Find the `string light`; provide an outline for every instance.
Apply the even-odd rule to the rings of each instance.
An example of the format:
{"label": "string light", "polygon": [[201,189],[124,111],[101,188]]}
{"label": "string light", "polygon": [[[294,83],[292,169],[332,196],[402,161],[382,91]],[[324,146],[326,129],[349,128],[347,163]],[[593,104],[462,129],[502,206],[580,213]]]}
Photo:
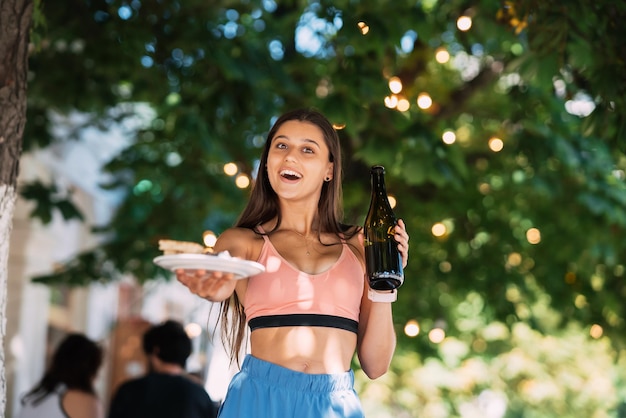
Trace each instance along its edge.
{"label": "string light", "polygon": [[235,183],[237,187],[242,189],[247,188],[250,184],[250,179],[247,175],[242,173],[243,174],[239,174],[236,178]]}
{"label": "string light", "polygon": [[411,337],[415,337],[420,333],[420,329],[419,325],[417,321],[413,319],[411,319],[405,324],[404,331],[407,336]]}
{"label": "string light", "polygon": [[600,325],[596,324],[594,324],[590,329],[590,336],[595,339],[596,339],[600,338],[603,334],[603,329]]}
{"label": "string light", "polygon": [[526,237],[527,241],[531,244],[537,244],[542,241],[541,240],[541,234],[538,228],[530,228],[526,233]]}
{"label": "string light", "polygon": [[522,261],[521,253],[513,252],[508,255],[507,260],[507,264],[506,262],[507,267],[516,267],[520,265]]}
{"label": "string light", "polygon": [[429,332],[428,336],[430,341],[436,344],[441,343],[445,338],[445,331],[441,328],[434,328]]}
{"label": "string light", "polygon": [[431,229],[431,233],[436,237],[440,237],[444,236],[447,232],[447,228],[442,222],[438,222],[433,225]]}
{"label": "string light", "polygon": [[362,35],[366,35],[369,31],[369,27],[365,22],[361,21],[357,24],[361,31]]}
{"label": "string light", "polygon": [[401,92],[403,87],[400,78],[394,76],[389,79],[389,83],[388,83],[390,91],[395,94],[397,94]]}
{"label": "string light", "polygon": [[494,152],[500,152],[503,148],[503,144],[504,146],[502,139],[495,137],[493,137],[488,140],[489,148]]}
{"label": "string light", "polygon": [[417,106],[424,110],[430,108],[432,105],[432,99],[428,93],[420,93],[417,98]]}
{"label": "string light", "polygon": [[457,20],[456,25],[457,23],[457,28],[462,31],[467,31],[471,28],[472,24],[472,20],[471,17],[467,16],[460,16]]}
{"label": "string light", "polygon": [[229,176],[233,176],[238,172],[238,168],[236,164],[232,162],[228,162],[230,163],[226,163],[223,168],[225,174]]}
{"label": "string light", "polygon": [[217,240],[217,236],[216,235],[213,231],[208,230],[203,233],[203,242],[206,247],[213,248]]}
{"label": "string light", "polygon": [[388,200],[390,205],[392,209],[396,207],[397,202],[395,197],[391,195],[388,195]]}
{"label": "string light", "polygon": [[442,140],[445,144],[449,145],[453,144],[456,140],[456,135],[453,131],[449,130],[446,130],[442,135]]}
{"label": "string light", "polygon": [[449,61],[450,57],[449,53],[445,48],[441,47],[435,51],[435,58],[438,63],[443,64]]}
{"label": "string light", "polygon": [[398,98],[396,95],[392,95],[390,96],[386,96],[384,100],[385,106],[388,108],[393,109],[397,107],[398,103]]}
{"label": "string light", "polygon": [[396,109],[402,112],[406,111],[410,108],[410,104],[407,98],[401,97],[398,101],[398,103],[396,107]]}

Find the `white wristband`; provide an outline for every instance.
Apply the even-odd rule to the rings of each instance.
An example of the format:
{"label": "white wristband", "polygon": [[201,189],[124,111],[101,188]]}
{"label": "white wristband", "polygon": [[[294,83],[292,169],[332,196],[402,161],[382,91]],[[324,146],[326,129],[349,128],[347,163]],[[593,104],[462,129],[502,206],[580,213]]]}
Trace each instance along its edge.
{"label": "white wristband", "polygon": [[368,298],[373,302],[395,302],[397,299],[397,289],[393,289],[392,291],[377,291],[370,288],[368,290]]}

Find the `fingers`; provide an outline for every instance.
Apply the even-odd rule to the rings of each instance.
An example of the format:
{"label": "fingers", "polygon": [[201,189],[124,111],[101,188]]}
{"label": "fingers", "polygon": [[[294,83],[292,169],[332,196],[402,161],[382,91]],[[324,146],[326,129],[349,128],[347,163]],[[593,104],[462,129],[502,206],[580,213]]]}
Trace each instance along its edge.
{"label": "fingers", "polygon": [[408,246],[409,236],[406,230],[406,226],[403,220],[399,219],[397,224],[394,230],[395,231],[394,236],[395,240],[401,245],[406,246],[407,250],[408,250]]}
{"label": "fingers", "polygon": [[184,285],[193,293],[201,297],[211,300],[216,295],[219,290],[223,288],[224,284],[230,282],[234,277],[232,273],[226,273],[218,271],[196,270],[190,270],[180,269],[175,271],[176,277],[179,282]]}
{"label": "fingers", "polygon": [[398,242],[398,249],[401,253],[403,264],[405,268],[408,262],[409,240],[409,236],[406,230],[406,226],[403,220],[399,219],[395,229],[394,239]]}

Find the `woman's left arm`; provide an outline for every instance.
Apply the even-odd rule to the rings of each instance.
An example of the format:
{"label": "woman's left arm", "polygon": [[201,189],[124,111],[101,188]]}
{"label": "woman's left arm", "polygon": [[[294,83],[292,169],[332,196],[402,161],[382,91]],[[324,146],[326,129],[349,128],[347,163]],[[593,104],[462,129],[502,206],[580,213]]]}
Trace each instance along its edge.
{"label": "woman's left arm", "polygon": [[[392,302],[375,302],[368,298],[369,285],[366,276],[364,290],[362,295],[357,348],[357,352],[362,369],[369,378],[375,379],[386,373],[390,365],[396,346],[396,336],[393,323]],[[406,267],[408,260],[408,243],[409,239],[404,222],[400,219],[396,228],[394,237],[398,243],[398,248],[402,256],[403,267]]]}

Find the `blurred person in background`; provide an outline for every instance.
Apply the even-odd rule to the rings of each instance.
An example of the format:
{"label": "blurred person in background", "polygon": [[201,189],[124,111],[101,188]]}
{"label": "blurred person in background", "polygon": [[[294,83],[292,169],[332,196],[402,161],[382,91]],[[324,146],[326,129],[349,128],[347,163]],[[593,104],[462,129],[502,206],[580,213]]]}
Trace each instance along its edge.
{"label": "blurred person in background", "polygon": [[179,322],[168,320],[147,330],[143,337],[143,349],[148,359],[149,370],[146,375],[122,383],[116,391],[111,401],[108,418],[213,418],[217,416],[217,406],[212,400],[204,388],[195,377],[188,375],[185,369],[186,362],[192,351],[192,343],[183,326]]}
{"label": "blurred person in background", "polygon": [[94,389],[94,382],[103,361],[103,349],[95,342],[80,333],[72,333],[65,337],[58,346],[51,359],[50,365],[39,383],[22,397],[22,408],[17,418],[100,418],[104,416],[103,406]]}

